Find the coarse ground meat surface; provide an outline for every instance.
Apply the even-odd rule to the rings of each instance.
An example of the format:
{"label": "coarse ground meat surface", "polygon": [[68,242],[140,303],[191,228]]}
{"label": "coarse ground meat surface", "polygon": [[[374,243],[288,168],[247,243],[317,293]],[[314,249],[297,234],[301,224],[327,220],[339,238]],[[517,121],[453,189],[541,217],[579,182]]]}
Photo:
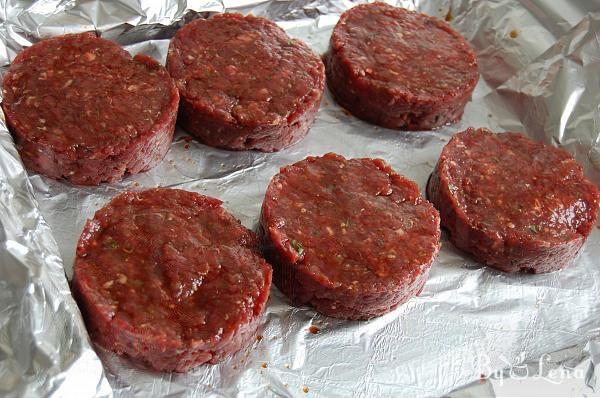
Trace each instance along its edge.
{"label": "coarse ground meat surface", "polygon": [[119,195],[95,214],[85,227],[78,244],[74,271],[73,290],[93,340],[104,347],[157,370],[183,372],[202,363],[216,363],[245,346],[256,330],[268,297],[271,281],[271,268],[259,254],[256,235],[244,227],[222,208],[219,200],[187,191],[159,188],[136,193],[128,192]]}
{"label": "coarse ground meat surface", "polygon": [[60,36],[44,40],[24,50],[14,59],[4,80],[2,108],[23,162],[28,169],[56,179],[64,178],[75,184],[90,185],[119,181],[127,173],[136,173],[150,169],[161,161],[169,148],[173,137],[179,99],[178,91],[166,70],[150,57],[138,55],[133,58],[116,43],[97,37],[90,32]]}
{"label": "coarse ground meat surface", "polygon": [[452,243],[459,248],[473,255],[476,260],[505,272],[517,272],[544,273],[561,269],[573,263],[595,223],[598,209],[598,188],[585,178],[581,167],[566,151],[534,141],[519,133],[508,132],[495,134],[488,130],[471,128],[454,136],[444,148],[428,184],[428,197],[440,211],[442,225],[449,230]]}
{"label": "coarse ground meat surface", "polygon": [[426,281],[430,267],[440,247],[439,216],[433,205],[422,198],[415,183],[395,173],[382,159],[346,159],[330,152],[322,157],[311,157],[284,168],[270,182],[263,202],[260,223],[260,235],[265,255],[274,268],[274,283],[296,304],[310,304],[323,314],[335,317],[351,319],[367,319],[387,313],[421,291]]}
{"label": "coarse ground meat surface", "polygon": [[461,117],[479,78],[476,57],[468,42],[446,23],[427,15],[377,2],[359,5],[343,13],[332,34],[326,64],[328,86],[338,103],[359,118],[388,128],[410,130],[427,130],[458,121]]}
{"label": "coarse ground meat surface", "polygon": [[237,14],[221,14],[208,19],[200,19],[192,22],[180,29],[171,41],[167,61],[167,68],[175,80],[182,97],[179,123],[202,142],[211,146],[233,150],[244,150],[277,151],[298,141],[306,135],[314,120],[319,107],[324,87],[324,67],[321,59],[302,42],[291,38],[273,22],[262,18]]}

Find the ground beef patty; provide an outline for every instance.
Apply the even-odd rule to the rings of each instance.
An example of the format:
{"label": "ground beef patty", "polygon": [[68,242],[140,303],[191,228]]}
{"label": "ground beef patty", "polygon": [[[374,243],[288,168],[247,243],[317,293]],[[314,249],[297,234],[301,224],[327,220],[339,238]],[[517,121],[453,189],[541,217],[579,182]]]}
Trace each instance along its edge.
{"label": "ground beef patty", "polygon": [[381,3],[359,5],[343,13],[333,32],[326,60],[328,85],[338,103],[360,118],[388,128],[412,130],[428,130],[459,120],[478,80],[478,72],[475,54],[465,39],[444,22],[426,15]]}
{"label": "ground beef patty", "polygon": [[433,206],[421,197],[416,184],[397,174],[381,159],[347,159],[331,153],[321,157],[311,157],[282,169],[270,182],[262,207],[260,234],[265,255],[274,267],[274,282],[296,304],[311,304],[320,312],[329,316],[351,319],[368,319],[388,312],[418,293],[426,281],[430,267],[440,247],[439,215]]}
{"label": "ground beef patty", "polygon": [[577,255],[594,225],[598,206],[598,189],[584,177],[582,169],[566,151],[533,141],[518,133],[507,133],[495,134],[486,129],[471,129],[455,135],[445,147],[429,182],[427,192],[429,198],[441,212],[442,225],[449,230],[451,241],[459,248],[472,254],[478,261],[506,272],[522,271],[536,273],[550,272],[561,269],[571,264]]}
{"label": "ground beef patty", "polygon": [[73,289],[93,340],[111,350],[162,371],[184,371],[206,362],[215,363],[245,346],[256,329],[269,294],[271,279],[271,268],[258,253],[256,235],[244,227],[222,208],[220,200],[185,191],[172,189],[153,189],[139,193],[127,192],[116,197],[87,223],[78,243],[74,274]]}
{"label": "ground beef patty", "polygon": [[162,160],[172,141],[179,98],[177,90],[165,69],[150,57],[139,55],[133,58],[117,44],[88,33],[55,37],[44,40],[22,51],[13,61],[4,81],[2,107],[24,164],[28,169],[56,179],[65,178],[75,184],[92,185],[120,180],[126,173],[136,173],[152,168]]}
{"label": "ground beef patty", "polygon": [[180,123],[185,129],[207,145],[233,150],[247,150],[252,149],[269,152],[279,150],[300,140],[306,135],[315,118],[324,89],[324,68],[320,59],[302,42],[288,37],[285,32],[274,23],[266,19],[236,14],[221,14],[208,19],[200,19],[190,23],[179,30],[171,42],[167,59],[167,68],[176,81],[181,97]]}

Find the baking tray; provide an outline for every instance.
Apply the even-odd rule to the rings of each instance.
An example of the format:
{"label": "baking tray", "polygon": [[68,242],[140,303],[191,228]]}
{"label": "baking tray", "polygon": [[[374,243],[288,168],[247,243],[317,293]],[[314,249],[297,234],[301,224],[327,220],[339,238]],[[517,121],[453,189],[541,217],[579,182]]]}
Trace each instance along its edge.
{"label": "baking tray", "polygon": [[[599,391],[595,365],[600,351],[600,278],[597,271],[600,254],[600,231],[595,229],[575,265],[561,272],[544,275],[506,275],[475,263],[454,248],[444,235],[443,246],[423,293],[393,312],[370,321],[350,322],[321,316],[308,307],[292,307],[274,286],[257,340],[251,346],[217,366],[202,366],[187,374],[168,374],[139,370],[123,359],[90,344],[79,312],[71,296],[66,276],[71,277],[75,244],[86,219],[118,192],[159,186],[178,187],[223,199],[225,207],[247,226],[255,229],[266,185],[280,167],[306,157],[333,151],[348,157],[381,157],[401,173],[417,182],[422,190],[444,144],[456,132],[472,126],[525,131],[533,138],[568,149],[584,166],[587,174],[597,185],[600,181],[600,58],[598,1],[495,0],[419,1],[390,2],[446,19],[470,41],[477,51],[482,77],[460,123],[432,132],[400,132],[380,128],[356,119],[336,105],[327,91],[314,126],[305,140],[279,153],[230,152],[203,146],[178,129],[171,149],[159,167],[112,185],[78,187],[25,172],[4,122],[0,127],[0,394],[8,396],[84,396],[295,397],[450,396],[592,394]],[[357,3],[348,1],[248,1],[119,0],[115,1],[3,0],[0,7],[0,56],[3,74],[18,51],[45,36],[92,30],[120,43],[132,53],[146,53],[164,62],[169,39],[185,22],[227,10],[272,18],[292,36],[306,41],[318,54],[326,51],[330,33],[340,13]],[[308,331],[313,324],[321,330],[317,335]]]}

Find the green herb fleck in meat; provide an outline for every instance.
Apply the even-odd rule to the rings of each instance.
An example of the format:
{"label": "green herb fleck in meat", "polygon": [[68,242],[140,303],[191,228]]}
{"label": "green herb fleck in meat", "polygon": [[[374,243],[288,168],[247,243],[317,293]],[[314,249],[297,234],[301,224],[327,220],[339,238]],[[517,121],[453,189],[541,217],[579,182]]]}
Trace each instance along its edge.
{"label": "green herb fleck in meat", "polygon": [[530,225],[529,228],[533,233],[537,234],[539,231],[539,227],[535,225]]}
{"label": "green herb fleck in meat", "polygon": [[111,249],[115,249],[118,248],[118,243],[110,236],[109,236],[105,238],[104,242],[104,246]]}
{"label": "green herb fleck in meat", "polygon": [[291,240],[291,242],[290,243],[292,248],[296,251],[299,256],[302,256],[304,252],[304,248],[302,244],[299,242],[295,240]]}

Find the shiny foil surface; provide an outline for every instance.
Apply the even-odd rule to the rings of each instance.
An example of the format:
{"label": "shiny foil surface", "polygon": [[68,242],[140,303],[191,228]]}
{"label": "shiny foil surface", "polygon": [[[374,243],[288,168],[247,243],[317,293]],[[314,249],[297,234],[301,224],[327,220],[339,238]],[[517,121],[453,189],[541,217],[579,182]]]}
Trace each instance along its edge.
{"label": "shiny foil surface", "polygon": [[[396,171],[416,181],[423,190],[443,146],[453,134],[470,126],[526,131],[529,136],[572,151],[596,185],[600,182],[600,34],[600,1],[590,0],[437,0],[412,0],[393,3],[446,19],[475,46],[482,77],[460,123],[431,132],[403,132],[388,130],[360,121],[337,106],[326,92],[314,127],[303,141],[279,153],[231,152],[203,146],[178,129],[171,149],[159,167],[115,184],[96,187],[79,187],[25,172],[3,120],[0,125],[0,396],[109,397],[183,396],[188,397],[398,397],[473,396],[518,393],[522,395],[583,394],[600,393],[600,318],[600,230],[595,228],[575,265],[565,270],[547,275],[506,275],[476,263],[454,248],[444,235],[443,246],[423,292],[393,312],[370,321],[352,322],[323,317],[309,308],[294,308],[274,286],[259,334],[248,349],[215,366],[201,366],[187,374],[158,373],[135,368],[128,361],[91,344],[66,280],[72,275],[75,246],[86,219],[119,192],[161,186],[182,188],[223,199],[225,207],[249,228],[255,228],[267,183],[280,167],[310,156],[334,151],[347,157],[378,157],[387,160]],[[187,21],[223,11],[250,13],[276,20],[291,36],[304,40],[320,55],[327,50],[330,33],[340,13],[357,3],[346,0],[224,0],[220,1],[148,0],[40,0],[36,1],[0,0],[0,60],[3,74],[18,51],[46,36],[93,30],[119,43],[132,53],[147,53],[164,63],[170,36]]]}

